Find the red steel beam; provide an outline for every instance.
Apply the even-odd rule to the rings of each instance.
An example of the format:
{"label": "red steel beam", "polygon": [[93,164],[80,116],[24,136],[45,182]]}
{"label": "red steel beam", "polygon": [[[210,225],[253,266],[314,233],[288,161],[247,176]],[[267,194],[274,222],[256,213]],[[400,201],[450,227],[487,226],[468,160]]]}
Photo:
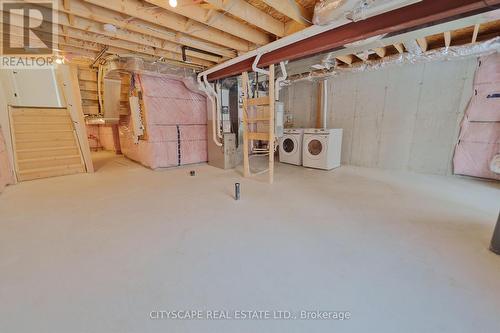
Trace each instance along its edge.
{"label": "red steel beam", "polygon": [[[424,0],[418,3],[360,21],[351,23],[322,33],[270,52],[263,55],[258,63],[261,68],[287,60],[294,60],[342,47],[343,45],[379,35],[384,34],[402,32],[449,21],[460,18],[474,15],[491,10],[500,8],[500,0]],[[245,71],[250,71],[255,57],[253,57],[207,75],[209,80],[211,81],[240,74]]]}

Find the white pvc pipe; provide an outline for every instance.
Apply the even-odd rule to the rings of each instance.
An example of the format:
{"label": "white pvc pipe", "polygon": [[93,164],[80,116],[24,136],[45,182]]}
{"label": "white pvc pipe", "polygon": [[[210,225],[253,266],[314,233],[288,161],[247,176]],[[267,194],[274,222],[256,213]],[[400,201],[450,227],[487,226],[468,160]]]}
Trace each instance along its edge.
{"label": "white pvc pipe", "polygon": [[279,101],[280,97],[281,83],[287,79],[288,75],[286,70],[286,66],[285,62],[280,62],[281,72],[282,72],[280,77],[276,79],[275,86],[275,100],[278,101]]}
{"label": "white pvc pipe", "polygon": [[325,130],[327,127],[327,121],[328,101],[328,80],[324,80],[322,84],[323,91],[322,92],[322,125]]}
{"label": "white pvc pipe", "polygon": [[217,137],[221,139],[222,139],[222,135],[220,133],[219,110],[220,112],[221,103],[218,95],[214,88],[208,81],[206,76],[202,76],[206,87],[209,92],[213,97],[215,101],[215,107],[216,105],[215,112],[216,116],[214,120],[216,123],[216,129]]}
{"label": "white pvc pipe", "polygon": [[[217,146],[221,147],[222,143],[217,139],[217,130],[215,121],[216,115],[215,111],[216,113],[215,107],[216,109],[216,104],[213,97],[209,91],[208,90],[206,86],[201,80],[200,74],[199,76],[198,74],[197,81],[201,90],[205,92],[210,101],[211,106],[212,120],[212,137],[213,141]],[[205,75],[204,80],[206,80],[206,76]]]}
{"label": "white pvc pipe", "polygon": [[270,74],[270,72],[266,70],[262,69],[257,66],[260,59],[263,54],[264,53],[258,53],[252,65],[252,70],[255,72],[263,74],[269,76]]}

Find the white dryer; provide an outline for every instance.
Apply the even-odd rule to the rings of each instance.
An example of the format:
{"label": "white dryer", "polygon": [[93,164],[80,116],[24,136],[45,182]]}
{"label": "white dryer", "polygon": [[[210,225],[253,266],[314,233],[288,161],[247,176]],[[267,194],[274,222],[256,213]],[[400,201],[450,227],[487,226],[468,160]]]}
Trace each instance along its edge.
{"label": "white dryer", "polygon": [[303,129],[284,129],[284,134],[280,139],[279,150],[279,154],[280,162],[285,163],[297,165],[302,165],[302,146],[304,131]]}
{"label": "white dryer", "polygon": [[307,129],[304,131],[303,144],[303,166],[313,168],[328,170],[330,170],[341,166],[341,153],[343,129]]}

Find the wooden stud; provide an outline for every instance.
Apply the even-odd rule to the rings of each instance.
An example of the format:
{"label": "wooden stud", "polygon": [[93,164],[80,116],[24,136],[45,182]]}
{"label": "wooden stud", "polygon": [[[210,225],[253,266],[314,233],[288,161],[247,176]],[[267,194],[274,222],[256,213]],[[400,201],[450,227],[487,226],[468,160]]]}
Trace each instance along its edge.
{"label": "wooden stud", "polygon": [[337,59],[344,63],[348,65],[350,65],[352,64],[354,60],[354,56],[352,55],[346,55],[344,56],[336,56],[336,60]]}
{"label": "wooden stud", "polygon": [[404,47],[402,43],[396,43],[392,46],[394,46],[398,52],[399,53],[401,54],[404,53]]}
{"label": "wooden stud", "polygon": [[474,27],[474,29],[471,43],[476,43],[480,28],[480,24],[476,24]]}
{"label": "wooden stud", "polygon": [[378,48],[374,48],[375,53],[381,58],[384,58],[386,55],[386,49],[385,47],[382,47]]}
{"label": "wooden stud", "polygon": [[248,72],[243,72],[242,75],[243,104],[242,127],[243,125],[243,157],[244,167],[243,169],[244,173],[244,177],[250,177],[249,156],[249,149],[248,124],[247,120],[248,116],[248,104],[247,102],[249,98],[249,91],[248,89],[249,85]]}
{"label": "wooden stud", "polygon": [[423,38],[419,38],[416,40],[418,44],[422,51],[422,52],[426,52],[428,48],[428,44],[426,39],[424,36]]}
{"label": "wooden stud", "polygon": [[451,46],[452,36],[451,37],[451,32],[449,31],[445,32],[444,33],[445,47],[448,48]]}

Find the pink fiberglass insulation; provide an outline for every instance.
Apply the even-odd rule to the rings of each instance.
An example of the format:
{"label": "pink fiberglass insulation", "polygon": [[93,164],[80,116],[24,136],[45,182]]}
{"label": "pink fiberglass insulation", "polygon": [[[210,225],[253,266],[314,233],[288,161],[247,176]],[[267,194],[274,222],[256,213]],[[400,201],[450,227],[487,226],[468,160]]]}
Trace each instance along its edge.
{"label": "pink fiberglass insulation", "polygon": [[464,118],[458,143],[455,151],[454,162],[454,173],[457,174],[500,180],[500,175],[493,173],[490,169],[490,164],[495,155],[500,154],[500,55],[499,53],[480,58],[479,64],[474,83],[474,93]]}
{"label": "pink fiberglass insulation", "polygon": [[89,144],[91,149],[96,150],[102,149],[116,152],[120,152],[120,145],[118,125],[87,125],[87,133]]}
{"label": "pink fiberglass insulation", "polygon": [[120,147],[119,132],[118,125],[99,125],[99,134],[100,144],[104,150],[117,152],[118,154],[120,151]]}
{"label": "pink fiberglass insulation", "polygon": [[0,127],[0,193],[4,189],[6,185],[13,184],[14,182],[13,173],[8,156],[6,145],[1,126]]}
{"label": "pink fiberglass insulation", "polygon": [[177,79],[166,77],[140,75],[139,79],[143,93],[144,109],[146,122],[145,127],[147,135],[147,140],[140,140],[135,144],[130,117],[122,117],[119,128],[122,153],[131,159],[151,168],[170,167],[203,162],[207,162],[207,114],[206,97],[199,92],[191,90],[181,78]]}
{"label": "pink fiberglass insulation", "polygon": [[86,125],[87,135],[88,140],[90,148],[90,149],[95,150],[97,150],[101,148],[99,136],[99,126],[97,125]]}

